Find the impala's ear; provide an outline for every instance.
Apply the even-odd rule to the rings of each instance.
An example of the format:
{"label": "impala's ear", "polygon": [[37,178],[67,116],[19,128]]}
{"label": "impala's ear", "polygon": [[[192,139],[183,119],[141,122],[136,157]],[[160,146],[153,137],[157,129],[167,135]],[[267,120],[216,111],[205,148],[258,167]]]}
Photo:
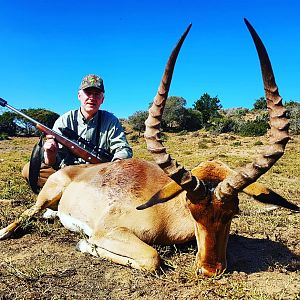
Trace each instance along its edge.
{"label": "impala's ear", "polygon": [[150,198],[147,202],[142,205],[139,206],[135,209],[140,210],[142,210],[150,207],[157,204],[166,202],[170,200],[183,191],[182,187],[177,184],[176,182],[172,181],[170,183],[166,184],[163,188]]}
{"label": "impala's ear", "polygon": [[290,202],[275,192],[261,184],[262,183],[255,182],[250,185],[242,191],[251,196],[256,200],[262,203],[268,204],[272,204],[281,207],[296,211],[300,211],[300,208],[296,205]]}

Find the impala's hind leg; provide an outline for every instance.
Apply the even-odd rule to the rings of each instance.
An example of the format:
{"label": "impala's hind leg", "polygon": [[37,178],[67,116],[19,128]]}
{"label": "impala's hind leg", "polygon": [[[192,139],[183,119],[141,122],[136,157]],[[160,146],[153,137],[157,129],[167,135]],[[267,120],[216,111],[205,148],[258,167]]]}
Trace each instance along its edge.
{"label": "impala's hind leg", "polygon": [[125,228],[116,228],[111,231],[104,234],[94,234],[87,240],[81,240],[76,247],[82,252],[87,253],[110,260],[118,264],[130,266],[137,269],[147,270],[152,272],[158,269],[160,265],[160,257],[156,250],[142,241],[133,233]]}
{"label": "impala's hind leg", "polygon": [[25,222],[31,219],[35,215],[44,209],[48,207],[56,207],[61,197],[62,193],[69,181],[67,177],[62,174],[62,172],[58,172],[49,177],[49,178],[44,186],[38,195],[36,203],[30,208],[26,210],[13,222],[6,227],[0,230],[0,240],[6,239],[20,226]]}

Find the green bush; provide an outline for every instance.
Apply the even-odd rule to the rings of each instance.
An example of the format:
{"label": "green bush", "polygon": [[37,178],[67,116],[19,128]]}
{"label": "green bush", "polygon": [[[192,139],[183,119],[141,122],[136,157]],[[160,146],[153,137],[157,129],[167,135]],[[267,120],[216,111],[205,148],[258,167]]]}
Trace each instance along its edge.
{"label": "green bush", "polygon": [[259,140],[254,142],[254,146],[263,145],[263,143]]}
{"label": "green bush", "polygon": [[223,110],[224,114],[228,117],[242,117],[246,115],[249,111],[249,109],[240,107],[236,108],[232,108]]}
{"label": "green bush", "polygon": [[242,146],[241,145],[241,141],[236,141],[232,143],[231,146],[236,147]]}
{"label": "green bush", "polygon": [[257,110],[259,109],[263,110],[267,109],[267,103],[265,97],[260,97],[259,99],[255,100],[255,102],[253,106],[255,107],[253,108]]}
{"label": "green bush", "polygon": [[9,138],[8,134],[6,133],[2,133],[4,132],[0,133],[0,140],[8,140]]}
{"label": "green bush", "polygon": [[236,133],[242,136],[249,136],[247,137],[256,136],[261,136],[267,133],[267,131],[269,127],[269,125],[267,121],[263,119],[257,119],[253,121],[247,121],[243,123],[240,123],[240,125],[236,127],[235,132]]}
{"label": "green bush", "polygon": [[289,101],[291,102],[287,102],[285,105],[287,109],[287,117],[289,118],[290,124],[290,133],[298,135],[299,133],[300,135],[300,103],[295,101]]}
{"label": "green bush", "polygon": [[227,117],[223,117],[215,119],[214,119],[209,130],[216,134],[223,133],[234,132],[237,125],[236,121],[234,119]]}
{"label": "green bush", "polygon": [[148,112],[146,111],[138,111],[133,114],[134,115],[129,116],[128,121],[129,124],[131,125],[132,129],[138,131],[139,133],[140,134],[145,131],[145,120],[146,120],[148,116]]}
{"label": "green bush", "polygon": [[203,141],[199,141],[198,144],[198,148],[201,149],[207,149],[210,147]]}
{"label": "green bush", "polygon": [[203,128],[203,125],[202,114],[200,111],[192,109],[187,109],[186,108],[185,113],[181,126],[183,130],[194,131]]}

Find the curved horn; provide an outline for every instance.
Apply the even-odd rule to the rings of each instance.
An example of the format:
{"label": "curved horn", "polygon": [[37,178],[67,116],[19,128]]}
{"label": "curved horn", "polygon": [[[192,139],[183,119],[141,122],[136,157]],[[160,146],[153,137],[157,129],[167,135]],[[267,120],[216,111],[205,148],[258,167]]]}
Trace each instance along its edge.
{"label": "curved horn", "polygon": [[145,122],[146,128],[144,136],[147,144],[147,148],[152,154],[157,164],[163,169],[166,174],[185,190],[189,192],[197,191],[201,190],[203,192],[203,196],[207,193],[204,184],[183,167],[180,166],[166,151],[166,149],[163,145],[160,136],[160,126],[163,112],[168,95],[174,68],[176,60],[182,45],[192,25],[191,23],[182,36],[173,50],[166,65],[162,79],[152,105],[149,110],[149,114],[147,119]]}
{"label": "curved horn", "polygon": [[282,104],[282,99],[279,95],[272,68],[267,52],[261,40],[256,32],[249,22],[245,18],[244,20],[246,24],[255,44],[258,54],[260,62],[262,75],[269,114],[271,131],[270,145],[264,154],[260,155],[255,161],[247,165],[235,174],[228,177],[217,186],[215,190],[215,194],[217,198],[223,200],[237,193],[259,178],[263,174],[269,170],[279,158],[283,155],[285,147],[290,138],[288,134],[289,122],[286,116],[286,110]]}

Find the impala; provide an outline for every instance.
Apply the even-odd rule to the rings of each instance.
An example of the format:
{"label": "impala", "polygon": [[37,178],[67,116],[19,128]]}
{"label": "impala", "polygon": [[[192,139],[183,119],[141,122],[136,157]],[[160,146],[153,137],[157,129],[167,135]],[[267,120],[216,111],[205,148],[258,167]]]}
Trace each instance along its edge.
{"label": "impala", "polygon": [[294,210],[300,210],[297,206],[289,202],[271,190],[255,181],[264,173],[283,155],[285,146],[289,139],[288,132],[289,123],[285,116],[286,112],[277,88],[268,55],[260,39],[250,24],[245,20],[256,46],[260,61],[270,119],[271,132],[270,147],[253,162],[238,170],[233,170],[220,161],[206,161],[190,171],[179,165],[166,151],[160,138],[160,126],[163,110],[166,102],[174,68],[178,53],[190,29],[190,24],[174,49],[167,63],[159,88],[149,112],[145,134],[148,150],[152,152],[156,163],[135,158],[114,162],[92,165],[68,166],[51,175],[38,196],[35,205],[21,214],[15,221],[0,231],[0,240],[9,237],[24,220],[32,217],[46,208],[58,206],[58,216],[65,227],[74,231],[83,230],[88,237],[77,244],[80,251],[111,260],[122,265],[129,265],[135,268],[152,271],[160,267],[160,255],[151,245],[156,244],[166,245],[183,243],[196,238],[198,249],[195,266],[197,272],[209,276],[222,273],[226,267],[226,251],[231,222],[234,215],[238,213],[238,192],[245,192],[261,202],[273,204]]}

